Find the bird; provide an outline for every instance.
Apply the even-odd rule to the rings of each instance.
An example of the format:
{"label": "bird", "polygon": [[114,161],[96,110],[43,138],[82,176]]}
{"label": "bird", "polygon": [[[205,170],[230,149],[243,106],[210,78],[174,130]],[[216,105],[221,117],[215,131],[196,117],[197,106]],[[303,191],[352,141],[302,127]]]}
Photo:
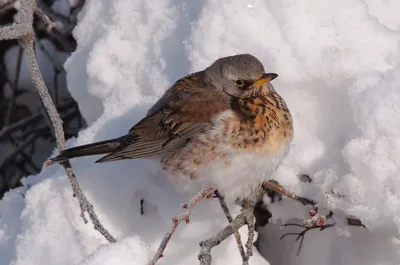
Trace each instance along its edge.
{"label": "bird", "polygon": [[233,55],[219,58],[203,70],[186,75],[175,82],[148,111],[146,116],[131,128],[126,135],[113,139],[83,145],[62,150],[59,155],[50,159],[48,163],[61,162],[74,158],[96,155],[105,155],[95,162],[100,163],[130,159],[155,159],[161,163],[163,169],[176,179],[195,183],[203,188],[213,187],[227,199],[246,198],[265,181],[273,178],[278,167],[289,152],[294,133],[292,117],[285,101],[272,86],[271,81],[279,76],[275,73],[267,73],[261,61],[253,55],[247,53]]}

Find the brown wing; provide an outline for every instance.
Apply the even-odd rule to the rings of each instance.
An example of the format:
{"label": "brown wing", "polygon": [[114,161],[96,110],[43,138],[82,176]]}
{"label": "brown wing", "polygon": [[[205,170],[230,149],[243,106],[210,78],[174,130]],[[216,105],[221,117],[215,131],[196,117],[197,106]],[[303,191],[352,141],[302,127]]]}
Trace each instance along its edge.
{"label": "brown wing", "polygon": [[206,86],[203,82],[201,77],[202,71],[185,77],[177,81],[149,111],[147,116],[130,129],[125,141],[116,151],[102,158],[97,162],[102,162],[126,159],[131,159],[155,155],[174,150],[179,148],[186,144],[193,136],[205,130],[210,124],[211,119],[220,112],[230,108],[230,97],[226,94],[213,87]]}

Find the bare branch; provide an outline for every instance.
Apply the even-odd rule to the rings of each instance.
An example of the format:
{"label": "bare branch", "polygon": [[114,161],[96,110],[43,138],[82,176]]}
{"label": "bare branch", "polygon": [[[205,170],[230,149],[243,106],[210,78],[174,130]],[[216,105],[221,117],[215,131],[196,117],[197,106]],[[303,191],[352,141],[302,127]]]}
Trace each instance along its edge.
{"label": "bare branch", "polygon": [[107,231],[98,219],[97,215],[94,210],[93,205],[88,201],[86,197],[83,193],[76,178],[75,174],[73,170],[69,161],[65,161],[61,163],[65,169],[69,178],[74,193],[74,197],[78,197],[77,198],[80,204],[81,213],[80,215],[86,224],[87,220],[85,217],[84,213],[87,212],[94,226],[95,231],[96,230],[105,237],[107,241],[111,243],[115,243],[116,241],[112,235]]}
{"label": "bare branch", "polygon": [[49,117],[54,128],[56,138],[58,147],[62,150],[66,148],[65,143],[62,121],[56,108],[54,105],[50,95],[42,77],[39,67],[36,60],[33,44],[33,39],[24,39],[22,43],[25,53],[31,74],[31,77],[35,87],[38,92]]}
{"label": "bare branch", "polygon": [[[281,226],[297,226],[305,229],[298,233],[287,233],[282,236],[281,239],[289,235],[297,235],[296,242],[301,238],[300,243],[297,255],[299,255],[301,250],[305,235],[308,231],[316,229],[320,229],[320,231],[330,227],[334,227],[337,223],[329,224],[325,224],[325,221],[332,218],[334,212],[330,211],[328,215],[322,215],[318,214],[318,208],[315,208],[315,210],[310,210],[309,214],[311,218],[303,221],[303,224],[298,224],[294,223],[284,224]],[[302,197],[298,196],[281,186],[275,181],[267,181],[262,184],[264,189],[268,190],[269,189],[273,190],[287,197],[300,202],[304,205],[316,206],[316,202],[312,200]],[[359,218],[353,217],[346,217],[347,225],[352,226],[361,226],[365,228],[365,226]],[[307,182],[311,183],[311,178],[306,175],[300,176],[305,180],[304,176],[308,177]],[[342,196],[343,195],[337,195]]]}
{"label": "bare branch", "polygon": [[75,26],[68,18],[56,12],[47,5],[41,0],[37,0],[37,2],[40,12],[44,14],[45,16],[50,18],[49,21],[54,21],[58,25],[62,25],[62,30],[66,32],[71,33]]}
{"label": "bare branch", "polygon": [[221,231],[214,236],[200,243],[200,252],[198,256],[201,265],[210,265],[212,260],[211,253],[212,248],[218,245],[228,237],[238,231],[243,225],[248,225],[248,240],[246,244],[247,251],[245,260],[243,260],[243,265],[247,265],[249,259],[252,254],[253,243],[254,233],[254,208],[256,204],[263,196],[264,192],[262,188],[259,188],[252,193],[249,197],[243,200],[242,205],[242,212],[226,227]]}
{"label": "bare branch", "polygon": [[152,259],[148,264],[150,265],[154,265],[159,259],[163,257],[163,253],[166,247],[179,224],[184,221],[188,224],[189,224],[190,220],[190,216],[193,210],[193,209],[198,202],[205,198],[210,198],[210,196],[217,190],[213,188],[209,188],[201,192],[194,197],[186,204],[182,204],[181,206],[185,211],[181,216],[177,217],[173,217],[172,220],[173,223],[171,228],[169,232],[167,232],[162,241],[156,253]]}
{"label": "bare branch", "polygon": [[34,33],[32,25],[33,21],[33,13],[36,8],[36,4],[35,0],[25,0],[20,2],[21,4],[19,12],[18,21],[8,26],[0,27],[0,40],[21,39],[29,35],[33,36]]}
{"label": "bare branch", "polygon": [[[300,202],[304,205],[316,206],[316,202],[307,198],[299,196],[289,191],[275,182],[276,181],[266,181],[262,184],[264,189],[271,189],[289,198]],[[355,217],[353,217],[347,216],[346,218],[348,226],[361,226],[365,227],[361,220]]]}
{"label": "bare branch", "polygon": [[311,205],[313,206],[317,203],[312,200],[302,197],[298,196],[295,194],[289,191],[280,185],[275,181],[271,181],[264,181],[262,185],[264,189],[270,189],[283,195],[289,198],[300,202],[304,205]]}
{"label": "bare branch", "polygon": [[2,16],[8,12],[12,9],[14,9],[14,5],[13,0],[8,0],[4,1],[0,0],[0,16]]}
{"label": "bare branch", "polygon": [[246,254],[247,260],[243,262],[243,265],[247,265],[248,263],[249,258],[253,255],[252,249],[253,249],[254,236],[255,232],[254,221],[254,215],[253,211],[250,212],[253,214],[249,214],[245,216],[246,218],[246,223],[248,227],[248,239],[246,243]]}
{"label": "bare branch", "polygon": [[18,39],[31,33],[29,29],[28,29],[23,25],[17,23],[7,26],[0,27],[0,40],[7,40]]}
{"label": "bare branch", "polygon": [[50,31],[51,31],[54,26],[54,24],[51,20],[40,8],[36,8],[34,13],[47,25],[47,30]]}
{"label": "bare branch", "polygon": [[[237,244],[242,258],[243,264],[245,264],[245,262],[248,262],[249,257],[246,255],[241,239],[240,233],[237,231],[235,231],[234,234],[235,239]],[[231,223],[233,220],[228,207],[223,197],[216,191],[215,193],[218,198],[222,209],[226,216],[229,223]]]}
{"label": "bare branch", "polygon": [[[33,46],[33,41],[30,40],[23,43],[28,63],[31,73],[31,77],[38,92],[42,100],[43,104],[52,123],[55,133],[56,142],[60,150],[64,150],[66,146],[65,145],[64,133],[61,119],[56,109],[42,77],[35,57]],[[100,223],[93,209],[93,206],[89,203],[87,199],[83,194],[81,189],[77,181],[74,172],[68,160],[66,163],[62,163],[68,175],[74,193],[78,199],[81,209],[81,216],[86,223],[87,221],[84,215],[84,212],[88,212],[90,218],[94,224],[94,228],[100,232],[110,243],[117,242],[106,229]]]}
{"label": "bare branch", "polygon": [[[0,40],[9,39],[18,39],[24,49],[31,75],[32,80],[37,91],[40,96],[41,100],[53,127],[58,148],[61,150],[65,150],[65,141],[62,121],[45,84],[38,65],[35,54],[34,47],[33,15],[36,14],[51,28],[52,23],[45,13],[38,8],[36,0],[25,0],[21,2],[18,19],[14,24],[4,27],[0,27]],[[65,170],[69,179],[74,193],[78,199],[81,209],[81,216],[86,224],[87,221],[83,213],[87,211],[95,229],[99,231],[109,242],[114,243],[116,241],[106,229],[100,223],[91,205],[83,194],[69,161],[61,163]]]}
{"label": "bare branch", "polygon": [[7,5],[12,4],[13,6],[13,0],[0,0],[0,8],[2,8]]}
{"label": "bare branch", "polygon": [[301,250],[304,239],[306,233],[311,230],[318,229],[321,231],[327,228],[336,226],[334,225],[336,224],[327,224],[320,226],[313,226],[309,227],[307,226],[301,225],[294,223],[287,223],[289,224],[284,224],[281,226],[295,226],[300,227],[305,229],[300,232],[296,233],[287,233],[281,236],[281,240],[285,237],[291,235],[297,236],[296,241],[295,239],[296,243],[301,238],[297,254],[297,256],[299,255]]}
{"label": "bare branch", "polygon": [[210,265],[212,260],[211,254],[211,250],[212,248],[217,246],[227,238],[231,235],[233,234],[246,224],[246,221],[245,212],[243,212],[236,217],[235,217],[233,221],[221,231],[214,236],[200,243],[200,252],[198,256],[201,265]]}

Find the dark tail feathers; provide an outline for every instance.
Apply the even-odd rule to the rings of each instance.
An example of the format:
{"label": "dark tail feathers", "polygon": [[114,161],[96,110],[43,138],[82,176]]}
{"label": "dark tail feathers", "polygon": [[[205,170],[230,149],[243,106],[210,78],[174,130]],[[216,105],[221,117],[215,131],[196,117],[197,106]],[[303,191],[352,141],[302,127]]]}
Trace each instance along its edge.
{"label": "dark tail feathers", "polygon": [[108,154],[116,150],[121,144],[123,140],[123,137],[118,138],[89,144],[75,147],[68,149],[63,150],[58,156],[50,159],[50,161],[55,162],[61,162],[65,160],[68,160],[72,158],[88,156],[103,154]]}

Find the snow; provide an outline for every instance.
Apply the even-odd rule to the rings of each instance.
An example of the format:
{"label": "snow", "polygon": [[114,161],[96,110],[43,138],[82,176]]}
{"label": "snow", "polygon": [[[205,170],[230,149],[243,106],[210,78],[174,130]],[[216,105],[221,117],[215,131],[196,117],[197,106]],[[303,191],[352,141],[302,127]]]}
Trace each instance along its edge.
{"label": "snow", "polygon": [[[202,69],[219,57],[244,52],[258,56],[269,72],[277,72],[280,77],[273,81],[278,92],[286,99],[295,123],[295,137],[291,151],[275,176],[278,181],[297,193],[318,200],[322,211],[334,210],[337,226],[323,231],[312,231],[306,236],[300,255],[296,255],[298,242],[289,237],[279,240],[280,236],[292,228],[280,228],[283,221],[299,221],[307,217],[308,208],[286,199],[271,205],[274,224],[267,225],[260,233],[261,255],[256,251],[249,264],[267,264],[262,255],[272,264],[368,264],[398,264],[400,258],[400,87],[399,18],[395,13],[396,1],[361,0],[315,1],[308,0],[262,1],[225,1],[205,0],[199,1],[89,0],[79,15],[79,23],[74,33],[78,41],[78,48],[66,62],[68,90],[76,100],[89,126],[67,144],[73,146],[122,135],[140,119],[155,100],[178,78],[190,72]],[[88,224],[84,224],[79,215],[79,206],[70,189],[68,180],[62,168],[56,165],[26,179],[25,186],[8,192],[0,203],[0,264],[26,265],[35,264],[144,264],[155,252],[162,238],[171,225],[171,216],[181,214],[180,204],[189,200],[193,193],[180,191],[162,177],[158,164],[153,161],[140,160],[93,164],[98,156],[73,160],[72,164],[85,194],[93,204],[104,226],[120,241],[111,246]],[[182,224],[172,238],[159,264],[197,264],[198,243],[216,233],[227,223],[216,200],[205,200],[196,206],[189,225]],[[212,251],[213,264],[241,264],[234,238],[230,238]],[[369,229],[345,226],[343,219],[347,215],[358,216]],[[306,172],[314,180],[312,184],[299,183],[297,175]],[[140,199],[144,199],[144,215],[140,214]],[[246,228],[242,228],[242,238],[246,241]],[[331,190],[345,197],[333,197]],[[232,211],[237,214],[239,208],[231,205]]]}
{"label": "snow", "polygon": [[123,239],[115,244],[111,245],[103,245],[98,248],[93,254],[80,263],[80,265],[109,265],[132,264],[146,264],[146,263],[150,257],[148,247],[137,237],[129,237]]}

